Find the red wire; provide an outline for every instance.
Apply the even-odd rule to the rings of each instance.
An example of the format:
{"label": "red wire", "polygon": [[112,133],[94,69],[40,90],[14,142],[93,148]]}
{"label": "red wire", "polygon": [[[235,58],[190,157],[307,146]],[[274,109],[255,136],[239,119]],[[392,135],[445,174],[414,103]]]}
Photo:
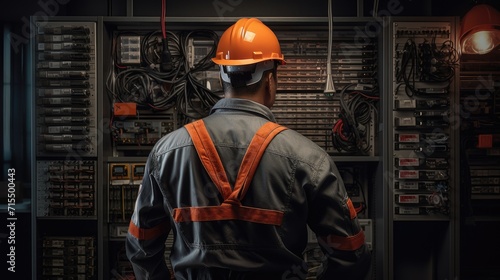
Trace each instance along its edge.
{"label": "red wire", "polygon": [[339,119],[336,123],[333,128],[333,131],[338,133],[342,140],[347,141],[348,139],[349,138],[344,135],[346,134],[343,134],[343,127],[344,125],[342,119]]}
{"label": "red wire", "polygon": [[359,213],[364,210],[364,205],[362,204],[360,204],[360,206],[355,208],[356,213]]}
{"label": "red wire", "polygon": [[165,18],[166,16],[166,0],[162,0],[162,4],[161,21],[161,29],[163,38],[165,39],[166,37]]}
{"label": "red wire", "polygon": [[348,139],[348,138],[344,133],[343,129],[344,125],[343,121],[342,121],[339,128],[339,134],[342,139],[342,140],[347,141]]}

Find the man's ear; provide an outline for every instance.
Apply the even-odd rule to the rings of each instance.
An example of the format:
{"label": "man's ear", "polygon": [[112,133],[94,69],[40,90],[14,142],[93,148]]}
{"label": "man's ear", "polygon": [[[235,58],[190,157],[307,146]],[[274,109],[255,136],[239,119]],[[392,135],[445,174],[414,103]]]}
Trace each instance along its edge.
{"label": "man's ear", "polygon": [[266,77],[265,84],[265,92],[264,90],[265,97],[265,101],[264,105],[266,105],[270,109],[273,105],[275,101],[275,96],[277,88],[277,84],[275,80],[276,78],[274,74],[272,73],[267,73],[265,79]]}
{"label": "man's ear", "polygon": [[271,91],[275,85],[274,80],[276,78],[272,72],[268,72],[266,76],[266,86],[269,91]]}

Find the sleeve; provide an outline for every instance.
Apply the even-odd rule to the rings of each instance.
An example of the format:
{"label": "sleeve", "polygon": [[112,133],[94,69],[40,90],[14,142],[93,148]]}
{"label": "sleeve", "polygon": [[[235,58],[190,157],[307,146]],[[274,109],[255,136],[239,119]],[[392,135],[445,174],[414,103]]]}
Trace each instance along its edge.
{"label": "sleeve", "polygon": [[170,279],[170,273],[167,267],[164,256],[165,242],[170,229],[170,217],[167,213],[163,204],[163,197],[158,184],[153,174],[154,168],[154,161],[152,156],[150,155],[146,164],[144,177],[140,186],[134,209],[130,223],[126,240],[126,250],[127,256],[132,265],[136,279],[143,280]]}
{"label": "sleeve", "polygon": [[318,272],[318,279],[341,279],[358,280],[369,279],[371,267],[371,254],[365,242],[365,237],[362,228],[360,227],[356,212],[352,203],[346,192],[344,184],[337,168],[330,156],[326,155],[323,161],[317,170],[314,181],[316,184],[309,197],[310,210],[308,217],[308,222],[309,226],[316,235],[320,246],[325,256],[321,267]]}

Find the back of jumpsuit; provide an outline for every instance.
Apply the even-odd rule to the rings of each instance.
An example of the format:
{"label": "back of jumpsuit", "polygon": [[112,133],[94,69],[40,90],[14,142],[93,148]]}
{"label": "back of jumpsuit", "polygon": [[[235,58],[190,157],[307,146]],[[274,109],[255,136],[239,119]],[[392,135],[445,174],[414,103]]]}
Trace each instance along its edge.
{"label": "back of jumpsuit", "polygon": [[[254,175],[248,178],[244,191],[233,190],[245,154],[253,137],[264,124],[276,122],[273,115],[267,107],[249,100],[231,98],[220,100],[213,108],[210,115],[201,122],[208,132],[207,139],[201,134],[198,151],[186,128],[179,129],[161,139],[154,147],[147,161],[145,175],[138,195],[127,238],[127,254],[133,265],[137,279],[169,279],[170,275],[163,257],[165,240],[170,230],[175,235],[170,260],[176,279],[305,279],[308,268],[301,256],[307,244],[307,224],[316,234],[325,257],[317,279],[365,279],[370,267],[370,256],[353,207],[332,158],[322,149],[304,136],[290,129],[280,131],[270,140],[258,164],[254,164]],[[217,154],[220,158],[220,169],[217,165]],[[214,143],[211,151],[209,142]],[[221,182],[228,185],[221,188]]]}

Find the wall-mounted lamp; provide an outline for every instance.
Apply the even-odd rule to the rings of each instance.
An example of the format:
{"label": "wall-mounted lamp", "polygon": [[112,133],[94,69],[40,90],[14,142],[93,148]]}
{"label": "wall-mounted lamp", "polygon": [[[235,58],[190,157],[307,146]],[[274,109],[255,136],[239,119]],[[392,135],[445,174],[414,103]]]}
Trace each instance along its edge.
{"label": "wall-mounted lamp", "polygon": [[500,44],[500,13],[494,8],[489,5],[484,4],[480,4],[475,6],[463,17],[461,27],[460,45],[462,53],[467,54],[486,54]]}

